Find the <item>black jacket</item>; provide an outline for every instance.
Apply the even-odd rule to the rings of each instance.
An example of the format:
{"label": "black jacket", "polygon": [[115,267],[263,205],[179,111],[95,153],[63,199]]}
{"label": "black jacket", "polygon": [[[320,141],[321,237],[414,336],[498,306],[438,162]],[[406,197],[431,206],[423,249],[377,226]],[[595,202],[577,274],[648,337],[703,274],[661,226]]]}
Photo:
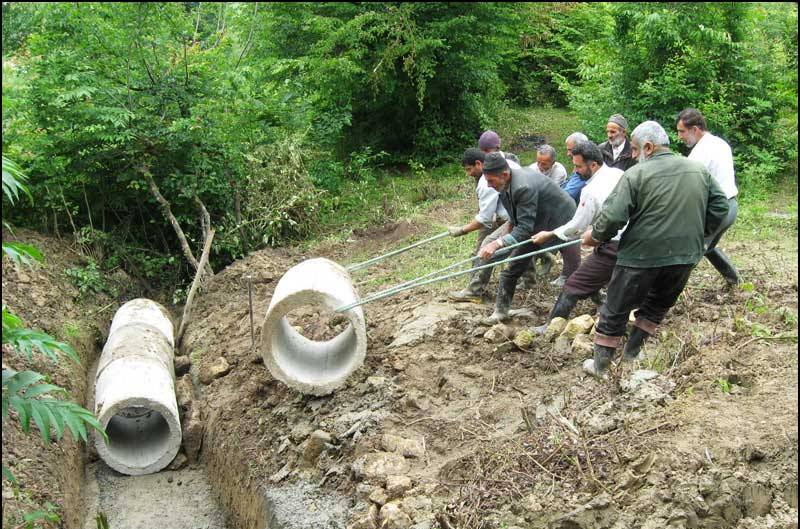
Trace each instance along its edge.
{"label": "black jacket", "polygon": [[617,168],[626,171],[638,162],[632,157],[632,151],[630,141],[627,137],[623,149],[616,161],[614,161],[612,145],[607,141],[599,145],[601,151],[606,165],[610,167]]}

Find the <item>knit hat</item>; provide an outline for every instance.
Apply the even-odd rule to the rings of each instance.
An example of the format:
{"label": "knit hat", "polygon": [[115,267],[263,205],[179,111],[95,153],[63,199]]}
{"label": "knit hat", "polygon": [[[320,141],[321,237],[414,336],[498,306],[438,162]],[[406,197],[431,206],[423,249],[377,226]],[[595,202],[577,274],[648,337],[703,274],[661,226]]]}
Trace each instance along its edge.
{"label": "knit hat", "polygon": [[510,169],[503,154],[498,152],[494,152],[486,155],[484,162],[483,169],[484,174],[498,174]]}
{"label": "knit hat", "polygon": [[501,141],[499,135],[495,132],[491,130],[486,130],[480,137],[478,143],[479,149],[491,149],[500,147]]}
{"label": "knit hat", "polygon": [[615,114],[610,116],[607,123],[613,123],[619,126],[624,130],[628,130],[628,121],[620,114]]}

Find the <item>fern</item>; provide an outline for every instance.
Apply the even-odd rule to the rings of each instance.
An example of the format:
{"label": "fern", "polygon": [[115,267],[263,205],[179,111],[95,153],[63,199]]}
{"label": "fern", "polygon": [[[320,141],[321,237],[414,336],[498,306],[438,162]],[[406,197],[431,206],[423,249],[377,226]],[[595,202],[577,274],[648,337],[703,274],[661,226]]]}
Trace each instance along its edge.
{"label": "fern", "polygon": [[47,334],[23,327],[21,319],[9,312],[6,307],[2,309],[2,344],[9,344],[17,351],[23,354],[30,360],[33,356],[34,350],[39,350],[54,362],[58,362],[58,352],[63,353],[80,364],[80,358],[73,348],[67,343],[58,341]]}

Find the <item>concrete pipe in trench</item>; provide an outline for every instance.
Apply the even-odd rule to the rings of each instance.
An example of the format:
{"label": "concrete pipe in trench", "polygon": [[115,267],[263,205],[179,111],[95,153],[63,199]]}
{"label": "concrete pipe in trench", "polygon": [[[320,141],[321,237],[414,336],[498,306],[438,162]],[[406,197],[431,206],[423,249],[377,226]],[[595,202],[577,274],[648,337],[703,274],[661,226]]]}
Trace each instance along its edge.
{"label": "concrete pipe in trench", "polygon": [[347,328],[333,339],[326,341],[314,341],[305,337],[292,327],[286,317],[289,312],[304,306],[325,308],[332,311],[338,307],[357,301],[358,297],[348,272],[338,264],[327,259],[319,258],[302,262],[285,273],[276,286],[262,329],[262,356],[265,364],[274,377],[302,393],[316,395],[326,395],[343,385],[351,374],[362,365],[366,351],[366,334],[363,310],[359,306],[342,314],[350,321]]}
{"label": "concrete pipe in trench", "polygon": [[112,322],[108,339],[101,354],[95,381],[95,411],[109,438],[107,446],[100,435],[94,435],[99,456],[112,468],[126,475],[143,475],[156,472],[167,466],[174,458],[181,446],[181,430],[175,391],[173,355],[174,343],[173,325],[164,307],[150,300],[141,298],[127,302],[117,311]]}

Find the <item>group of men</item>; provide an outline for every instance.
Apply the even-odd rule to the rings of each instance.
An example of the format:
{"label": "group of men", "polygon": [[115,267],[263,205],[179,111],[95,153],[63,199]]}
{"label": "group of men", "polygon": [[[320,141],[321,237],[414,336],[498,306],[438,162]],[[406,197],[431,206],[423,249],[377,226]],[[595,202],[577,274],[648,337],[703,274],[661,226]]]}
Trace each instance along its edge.
{"label": "group of men", "polygon": [[[456,301],[482,299],[493,269],[480,266],[557,246],[564,264],[556,284],[563,287],[546,321],[534,330],[543,334],[552,318],[569,316],[579,300],[591,297],[598,303],[601,288],[607,287],[607,294],[599,312],[594,341],[594,358],[584,361],[583,369],[594,376],[604,377],[625,335],[630,312],[635,308],[633,328],[625,344],[622,360],[636,360],[646,339],[653,334],[683,290],[694,267],[705,256],[731,286],[740,282],[736,268],[717,245],[722,235],[735,221],[737,210],[735,177],[731,149],[725,141],[709,132],[703,114],[691,107],[679,113],[675,123],[679,139],[692,149],[688,159],[670,152],[667,132],[656,121],[644,121],[628,135],[628,121],[618,113],[608,119],[605,142],[598,146],[576,131],[564,141],[575,171],[570,176],[556,158],[555,148],[545,144],[537,149],[537,162],[522,168],[516,156],[500,151],[500,136],[489,130],[480,136],[478,149],[466,149],[462,162],[466,173],[476,180],[479,212],[469,224],[448,229],[453,237],[479,230],[473,273],[466,288],[449,294]],[[533,266],[531,256],[510,261],[500,274],[494,310],[486,324],[509,321],[511,304],[519,279]],[[578,242],[595,249],[582,261]]]}

